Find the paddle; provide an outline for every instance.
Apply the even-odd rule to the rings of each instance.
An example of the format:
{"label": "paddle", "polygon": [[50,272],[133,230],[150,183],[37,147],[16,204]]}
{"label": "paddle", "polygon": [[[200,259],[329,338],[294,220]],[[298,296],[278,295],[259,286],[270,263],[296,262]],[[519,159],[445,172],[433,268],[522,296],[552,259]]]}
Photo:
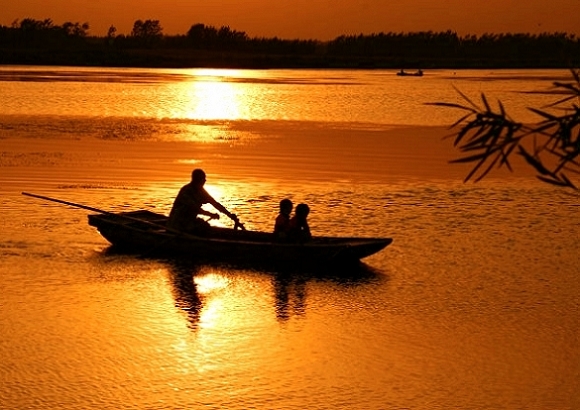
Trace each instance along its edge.
{"label": "paddle", "polygon": [[[22,192],[23,195],[45,200],[54,202],[79,208],[106,215],[112,216],[118,218],[122,218],[133,221],[142,223],[159,228],[163,229],[169,232],[181,235],[192,236],[196,236],[175,229],[169,228],[163,224],[152,222],[129,216],[111,212],[96,208],[80,204],[44,196],[25,192]],[[244,225],[237,221],[234,229],[237,229],[237,225],[241,226],[242,230],[246,230],[245,229]]]}
{"label": "paddle", "polygon": [[28,196],[49,201],[55,202],[71,206],[88,210],[95,212],[113,216],[117,216],[126,218],[131,219],[135,219],[133,218],[116,214],[111,212],[92,207],[57,199],[44,196],[25,192],[22,192],[22,195]]}

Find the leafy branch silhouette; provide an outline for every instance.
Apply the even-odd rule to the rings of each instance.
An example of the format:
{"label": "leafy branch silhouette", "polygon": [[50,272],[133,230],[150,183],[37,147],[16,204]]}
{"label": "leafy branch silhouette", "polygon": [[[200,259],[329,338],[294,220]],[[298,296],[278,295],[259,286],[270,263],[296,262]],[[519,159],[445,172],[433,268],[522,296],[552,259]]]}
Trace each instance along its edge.
{"label": "leafy branch silhouette", "polygon": [[[459,130],[454,136],[454,146],[466,155],[450,162],[455,163],[475,163],[473,168],[466,177],[464,181],[474,180],[476,182],[482,179],[495,167],[505,167],[512,171],[510,157],[515,152],[524,158],[526,162],[536,170],[538,179],[546,183],[578,190],[577,186],[569,177],[570,172],[580,176],[580,166],[578,159],[580,152],[580,70],[570,69],[574,82],[554,82],[552,88],[543,93],[560,96],[559,100],[540,108],[527,108],[542,118],[539,122],[532,125],[527,125],[513,120],[507,113],[502,103],[498,100],[498,108],[494,111],[483,92],[481,98],[483,106],[479,106],[458,89],[454,88],[466,103],[465,105],[445,102],[427,103],[433,105],[456,109],[467,112],[449,128]],[[560,112],[556,114],[546,112],[550,108]]]}

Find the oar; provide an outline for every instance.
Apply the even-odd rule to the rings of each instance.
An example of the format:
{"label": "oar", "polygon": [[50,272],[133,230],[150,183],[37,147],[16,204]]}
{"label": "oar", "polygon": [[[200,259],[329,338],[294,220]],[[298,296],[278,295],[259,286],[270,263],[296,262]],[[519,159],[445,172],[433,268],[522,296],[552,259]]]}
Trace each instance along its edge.
{"label": "oar", "polygon": [[169,242],[177,239],[181,237],[194,237],[194,236],[185,232],[169,228],[164,225],[153,222],[143,220],[125,215],[114,213],[100,209],[57,199],[25,192],[22,192],[23,195],[54,202],[79,208],[102,214],[137,222],[146,224],[159,229],[163,229],[176,235],[177,236],[172,236],[164,240],[160,243],[156,245],[151,249],[144,253],[145,256],[158,248],[165,245]]}
{"label": "oar", "polygon": [[[80,204],[35,194],[24,192],[22,192],[23,195],[45,200],[54,202],[79,208],[106,215],[112,216],[118,218],[122,218],[136,222],[142,223],[159,228],[164,229],[168,232],[183,235],[195,236],[196,235],[191,235],[185,232],[170,228],[165,226],[165,225],[136,218],[129,216],[111,212],[96,208]],[[245,231],[245,229],[241,223],[240,224]]]}
{"label": "oar", "polygon": [[35,194],[24,192],[22,192],[23,195],[54,202],[75,207],[83,209],[102,214],[124,219],[147,224],[155,227],[164,229],[170,232],[181,234],[184,232],[165,227],[165,225],[140,219],[125,215],[111,212],[104,210],[80,204]]}
{"label": "oar", "polygon": [[59,203],[79,208],[85,209],[91,211],[108,215],[115,216],[124,217],[130,219],[135,219],[133,218],[120,215],[107,211],[92,207],[87,206],[80,204],[57,199],[44,196],[25,192],[22,192],[23,195],[32,197],[45,200]]}

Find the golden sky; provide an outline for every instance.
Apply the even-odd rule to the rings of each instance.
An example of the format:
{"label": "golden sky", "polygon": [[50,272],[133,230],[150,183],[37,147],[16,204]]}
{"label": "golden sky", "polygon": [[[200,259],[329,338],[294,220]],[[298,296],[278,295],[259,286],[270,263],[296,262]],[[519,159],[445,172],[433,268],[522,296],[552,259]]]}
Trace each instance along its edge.
{"label": "golden sky", "polygon": [[580,36],[580,0],[196,0],[0,0],[0,24],[9,25],[16,19],[30,18],[39,19],[51,18],[56,25],[67,21],[91,24],[90,34],[103,36],[111,25],[116,26],[118,34],[129,34],[135,20],[155,19],[160,21],[164,34],[185,34],[192,25],[198,23],[217,27],[228,26],[233,30],[244,31],[250,36],[329,40],[343,34],[368,34],[382,32],[441,31],[452,30],[461,35],[491,33],[516,33],[565,32]]}

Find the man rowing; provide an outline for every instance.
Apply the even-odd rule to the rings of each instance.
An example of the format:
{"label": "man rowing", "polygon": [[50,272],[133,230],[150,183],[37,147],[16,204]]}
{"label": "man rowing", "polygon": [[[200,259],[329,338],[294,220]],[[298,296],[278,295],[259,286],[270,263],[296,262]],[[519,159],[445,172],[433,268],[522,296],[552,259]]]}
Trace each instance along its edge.
{"label": "man rowing", "polygon": [[202,205],[209,203],[216,209],[227,216],[238,225],[239,222],[237,216],[229,211],[206,191],[204,187],[206,180],[206,173],[201,169],[194,169],[192,172],[191,182],[183,186],[180,190],[173,204],[167,223],[167,227],[171,229],[198,234],[208,234],[211,225],[205,220],[197,216],[202,215],[208,216],[211,219],[219,219],[219,214],[210,212],[203,209]]}

